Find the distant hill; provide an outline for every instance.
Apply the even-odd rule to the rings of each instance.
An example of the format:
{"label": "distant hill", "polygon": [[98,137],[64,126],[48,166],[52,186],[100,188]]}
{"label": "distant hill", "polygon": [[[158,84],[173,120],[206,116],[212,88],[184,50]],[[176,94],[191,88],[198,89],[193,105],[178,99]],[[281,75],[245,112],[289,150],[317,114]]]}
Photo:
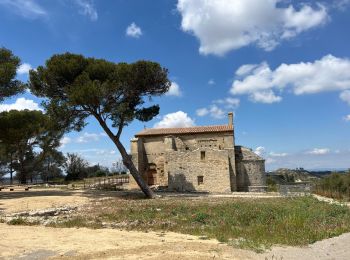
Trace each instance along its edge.
{"label": "distant hill", "polygon": [[[293,169],[281,168],[271,172],[267,172],[267,176],[269,176],[273,179],[278,183],[283,184],[283,183],[298,182],[308,182],[323,178],[329,175],[335,171],[325,170],[317,170],[311,171],[301,168]],[[348,172],[344,170],[342,171],[336,171],[337,173],[344,173]]]}

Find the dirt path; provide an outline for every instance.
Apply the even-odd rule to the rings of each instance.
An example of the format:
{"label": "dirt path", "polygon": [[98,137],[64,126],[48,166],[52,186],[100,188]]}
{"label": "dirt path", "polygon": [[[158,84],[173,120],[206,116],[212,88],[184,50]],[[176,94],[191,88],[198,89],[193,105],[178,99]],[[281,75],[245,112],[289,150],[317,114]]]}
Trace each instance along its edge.
{"label": "dirt path", "polygon": [[315,259],[319,260],[326,259],[350,259],[350,234],[344,234],[338,237],[321,241],[304,248],[290,247],[275,247],[270,251],[263,254],[257,254],[251,251],[236,249],[215,240],[203,240],[193,236],[174,233],[160,233],[152,232],[146,233],[105,229],[93,230],[84,228],[78,229],[73,228],[69,229],[65,228],[61,229],[36,226],[11,226],[4,224],[0,224],[0,259],[142,259],[165,259],[169,260],[178,259],[272,259],[276,260],[283,259]]}
{"label": "dirt path", "polygon": [[6,213],[11,213],[23,211],[36,210],[48,208],[58,207],[65,206],[77,206],[85,204],[89,202],[91,198],[79,190],[75,191],[65,191],[58,189],[33,189],[29,191],[24,191],[23,187],[18,187],[12,192],[4,190],[0,192],[0,215]]}
{"label": "dirt path", "polygon": [[242,250],[234,249],[224,244],[221,244],[214,240],[201,240],[197,237],[173,233],[159,233],[151,232],[147,233],[122,231],[105,229],[94,230],[83,228],[79,229],[67,228],[59,229],[36,226],[11,226],[0,223],[0,259],[45,259],[49,258],[70,259],[142,259],[165,259],[169,260],[176,259],[253,259],[254,253]]}

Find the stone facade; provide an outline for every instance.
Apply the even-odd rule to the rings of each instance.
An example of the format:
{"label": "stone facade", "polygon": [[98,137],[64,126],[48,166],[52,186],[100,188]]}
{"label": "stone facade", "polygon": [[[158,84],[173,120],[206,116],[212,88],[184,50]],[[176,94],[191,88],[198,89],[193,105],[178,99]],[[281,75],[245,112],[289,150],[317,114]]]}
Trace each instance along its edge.
{"label": "stone facade", "polygon": [[262,191],[265,186],[265,179],[264,160],[248,149],[240,146],[235,146],[234,140],[233,117],[232,113],[229,113],[229,125],[180,128],[154,129],[146,129],[135,135],[135,138],[131,140],[131,153],[133,161],[142,176],[149,185],[157,185],[166,187],[171,191],[197,191],[219,193],[226,193],[234,191]]}

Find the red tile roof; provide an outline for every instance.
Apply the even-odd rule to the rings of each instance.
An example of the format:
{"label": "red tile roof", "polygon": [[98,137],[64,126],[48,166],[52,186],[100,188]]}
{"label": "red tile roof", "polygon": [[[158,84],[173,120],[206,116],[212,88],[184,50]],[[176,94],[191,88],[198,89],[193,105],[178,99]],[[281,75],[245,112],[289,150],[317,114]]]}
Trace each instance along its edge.
{"label": "red tile roof", "polygon": [[233,132],[233,126],[231,125],[215,125],[213,126],[199,126],[195,127],[175,128],[157,128],[145,129],[136,134],[135,137],[149,136],[156,135],[169,135],[173,134],[180,135],[186,134],[207,133],[229,132]]}

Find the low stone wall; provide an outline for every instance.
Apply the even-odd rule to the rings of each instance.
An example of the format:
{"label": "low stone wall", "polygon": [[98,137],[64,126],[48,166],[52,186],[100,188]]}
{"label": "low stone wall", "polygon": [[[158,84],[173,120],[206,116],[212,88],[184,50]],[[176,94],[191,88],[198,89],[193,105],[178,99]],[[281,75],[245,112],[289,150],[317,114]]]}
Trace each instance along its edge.
{"label": "low stone wall", "polygon": [[293,196],[298,194],[303,195],[311,194],[312,188],[312,184],[310,183],[294,183],[292,184],[287,184],[279,185],[278,189],[280,194],[284,196],[286,196],[293,195]]}
{"label": "low stone wall", "polygon": [[248,186],[248,192],[267,192],[267,186]]}

